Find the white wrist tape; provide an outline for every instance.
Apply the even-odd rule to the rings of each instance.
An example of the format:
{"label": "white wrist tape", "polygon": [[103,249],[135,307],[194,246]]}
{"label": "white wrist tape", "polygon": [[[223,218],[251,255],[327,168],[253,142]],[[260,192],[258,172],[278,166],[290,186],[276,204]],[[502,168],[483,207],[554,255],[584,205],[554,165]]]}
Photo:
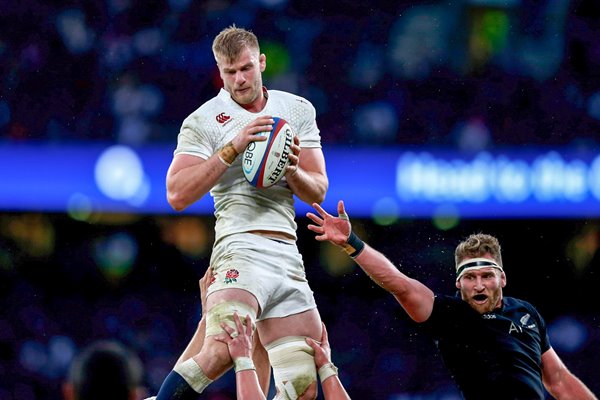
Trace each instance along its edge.
{"label": "white wrist tape", "polygon": [[251,358],[247,357],[240,357],[234,360],[234,369],[236,373],[241,371],[248,370],[256,370],[256,369]]}
{"label": "white wrist tape", "polygon": [[338,369],[332,362],[325,364],[319,368],[318,373],[321,383],[331,376],[338,375]]}

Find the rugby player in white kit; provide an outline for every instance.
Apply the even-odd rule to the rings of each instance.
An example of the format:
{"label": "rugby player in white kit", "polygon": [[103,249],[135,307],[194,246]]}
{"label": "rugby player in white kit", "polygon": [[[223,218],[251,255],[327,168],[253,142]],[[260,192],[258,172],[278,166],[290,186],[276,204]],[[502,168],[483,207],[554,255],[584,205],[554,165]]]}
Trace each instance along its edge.
{"label": "rugby player in white kit", "polygon": [[[292,94],[263,88],[262,73],[266,67],[266,56],[261,54],[256,36],[250,31],[232,26],[225,29],[213,40],[213,51],[224,86],[216,96],[201,106],[184,120],[178,138],[177,147],[167,175],[167,199],[175,210],[183,210],[210,192],[214,200],[216,223],[211,265],[214,270],[213,282],[208,289],[205,337],[187,347],[194,355],[186,360],[181,359],[163,383],[157,399],[194,399],[212,382],[234,365],[224,343],[215,340],[215,336],[225,333],[220,324],[223,320],[234,330],[233,314],[250,315],[272,367],[278,399],[314,399],[317,393],[316,373],[312,349],[305,341],[306,336],[318,341],[322,335],[322,325],[313,295],[306,279],[302,258],[296,246],[296,226],[293,194],[308,204],[322,202],[329,187],[314,106],[304,98]],[[239,156],[251,141],[264,140],[258,133],[271,129],[274,117],[281,117],[294,129],[295,135],[285,176],[275,185],[265,189],[257,189],[245,180]],[[250,359],[235,367],[236,371],[255,367]],[[269,372],[267,364],[266,375],[259,373],[268,386]]]}

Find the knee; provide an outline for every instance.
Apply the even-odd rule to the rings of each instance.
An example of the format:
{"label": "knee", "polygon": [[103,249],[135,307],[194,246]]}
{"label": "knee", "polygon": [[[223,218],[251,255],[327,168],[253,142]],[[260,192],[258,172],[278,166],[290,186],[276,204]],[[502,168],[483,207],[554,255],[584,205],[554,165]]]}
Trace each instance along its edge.
{"label": "knee", "polygon": [[317,379],[316,368],[314,362],[314,350],[305,342],[304,337],[286,337],[266,346],[270,362],[273,368],[273,376],[278,393],[277,399],[315,399],[317,395]]}
{"label": "knee", "polygon": [[211,337],[207,337],[204,342],[199,354],[194,357],[195,360],[204,372],[207,377],[214,380],[223,375],[226,371],[230,369],[233,364],[226,345],[215,340]]}
{"label": "knee", "polygon": [[313,381],[305,391],[298,398],[298,400],[315,400],[317,397],[318,391],[317,382]]}

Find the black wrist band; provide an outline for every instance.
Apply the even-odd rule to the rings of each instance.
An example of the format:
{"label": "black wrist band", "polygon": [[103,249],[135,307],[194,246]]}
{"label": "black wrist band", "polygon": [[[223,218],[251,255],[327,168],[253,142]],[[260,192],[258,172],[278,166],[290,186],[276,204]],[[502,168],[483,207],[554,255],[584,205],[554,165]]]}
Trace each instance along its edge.
{"label": "black wrist band", "polygon": [[364,248],[365,244],[352,230],[345,246],[344,247],[344,251],[349,255],[354,258],[360,254]]}

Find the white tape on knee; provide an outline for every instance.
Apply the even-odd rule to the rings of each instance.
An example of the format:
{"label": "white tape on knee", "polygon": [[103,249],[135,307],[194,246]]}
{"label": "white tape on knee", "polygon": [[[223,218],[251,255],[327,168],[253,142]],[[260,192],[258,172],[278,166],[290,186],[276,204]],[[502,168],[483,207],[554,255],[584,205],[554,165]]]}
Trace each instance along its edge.
{"label": "white tape on knee", "polygon": [[316,368],[314,362],[314,351],[305,341],[305,337],[291,336],[277,340],[265,347],[268,353],[270,363],[273,368],[273,377],[278,393],[275,399],[280,400],[296,400],[317,378]]}
{"label": "white tape on knee", "polygon": [[233,329],[237,331],[233,318],[234,311],[235,313],[236,311],[244,327],[246,323],[245,320],[246,315],[250,315],[252,320],[252,326],[253,332],[256,328],[254,320],[255,316],[255,312],[253,308],[247,304],[240,302],[230,301],[227,301],[214,305],[208,312],[207,317],[205,337],[221,334],[224,331],[221,327],[221,322],[224,322]]}

